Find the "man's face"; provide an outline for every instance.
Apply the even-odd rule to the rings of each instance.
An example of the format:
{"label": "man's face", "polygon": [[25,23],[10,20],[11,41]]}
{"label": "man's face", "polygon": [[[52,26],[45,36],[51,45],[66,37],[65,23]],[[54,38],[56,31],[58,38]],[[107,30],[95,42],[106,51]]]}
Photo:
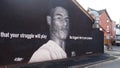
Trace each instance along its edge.
{"label": "man's face", "polygon": [[66,39],[66,38],[68,34],[69,28],[69,21],[68,14],[67,10],[61,7],[56,7],[53,14],[51,26],[53,32],[56,37],[60,39]]}

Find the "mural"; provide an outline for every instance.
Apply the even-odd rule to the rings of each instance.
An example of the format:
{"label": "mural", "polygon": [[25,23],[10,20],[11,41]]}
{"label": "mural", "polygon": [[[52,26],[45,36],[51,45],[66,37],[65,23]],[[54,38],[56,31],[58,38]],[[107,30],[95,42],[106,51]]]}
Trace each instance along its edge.
{"label": "mural", "polygon": [[92,28],[92,24],[95,22],[93,20],[82,7],[77,5],[76,1],[70,0],[0,0],[0,65],[14,64],[19,63],[27,63],[42,62],[61,59],[66,59],[72,57],[85,55],[89,55],[97,53],[103,53],[103,33],[100,31]]}

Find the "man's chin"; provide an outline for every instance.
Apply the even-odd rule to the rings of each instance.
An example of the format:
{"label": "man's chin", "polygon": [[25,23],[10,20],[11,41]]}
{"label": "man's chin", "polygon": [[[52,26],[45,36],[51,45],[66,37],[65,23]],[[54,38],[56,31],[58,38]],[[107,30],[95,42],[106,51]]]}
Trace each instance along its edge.
{"label": "man's chin", "polygon": [[61,39],[64,40],[68,37],[66,36],[62,36]]}

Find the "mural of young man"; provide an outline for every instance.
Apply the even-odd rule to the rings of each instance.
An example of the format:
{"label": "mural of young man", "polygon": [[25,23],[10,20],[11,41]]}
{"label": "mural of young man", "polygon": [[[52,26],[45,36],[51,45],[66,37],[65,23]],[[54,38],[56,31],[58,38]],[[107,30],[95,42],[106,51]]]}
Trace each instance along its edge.
{"label": "mural of young man", "polygon": [[29,63],[38,62],[52,60],[67,58],[67,55],[65,51],[65,41],[68,35],[69,29],[69,20],[68,11],[64,8],[60,6],[56,6],[58,7],[53,8],[51,11],[49,16],[47,16],[47,22],[50,28],[49,31],[50,29],[50,39],[47,43],[43,44],[39,49],[38,47],[38,50],[34,52],[29,62]]}

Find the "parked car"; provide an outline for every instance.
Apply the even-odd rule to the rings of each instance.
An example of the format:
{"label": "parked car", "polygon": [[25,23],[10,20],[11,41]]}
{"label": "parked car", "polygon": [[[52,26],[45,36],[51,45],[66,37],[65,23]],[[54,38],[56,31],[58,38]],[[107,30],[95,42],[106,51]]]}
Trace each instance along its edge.
{"label": "parked car", "polygon": [[116,35],[116,37],[115,41],[116,45],[120,46],[120,35]]}
{"label": "parked car", "polygon": [[120,46],[120,25],[116,25],[116,31],[115,44],[119,46]]}

